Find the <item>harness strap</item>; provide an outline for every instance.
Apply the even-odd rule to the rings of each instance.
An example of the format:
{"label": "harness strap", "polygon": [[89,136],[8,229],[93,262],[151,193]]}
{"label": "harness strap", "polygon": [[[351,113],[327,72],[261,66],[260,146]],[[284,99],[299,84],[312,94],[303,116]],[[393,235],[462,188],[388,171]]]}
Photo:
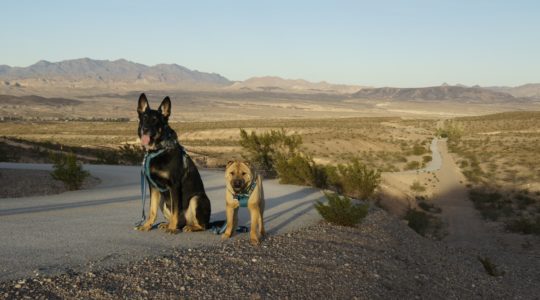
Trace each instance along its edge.
{"label": "harness strap", "polygon": [[144,158],[143,161],[143,172],[145,176],[149,182],[151,184],[157,189],[161,192],[165,192],[168,191],[168,188],[159,186],[156,182],[152,179],[150,169],[150,163],[152,159],[160,155],[167,150],[165,149],[161,149],[157,151],[150,153],[146,153]]}
{"label": "harness strap", "polygon": [[[142,164],[141,173],[141,181],[142,215],[142,219],[134,225],[141,226],[145,222],[146,218],[145,212],[146,188],[146,183],[151,184],[157,189],[161,192],[165,192],[169,190],[167,187],[161,187],[152,179],[150,169],[150,163],[152,159],[160,155],[169,148],[163,148],[155,152],[149,153],[150,152],[145,153]],[[188,155],[184,148],[180,145],[180,150],[183,160],[184,168],[187,168],[187,161]],[[184,177],[188,176],[186,171]],[[175,140],[175,145],[179,144]]]}
{"label": "harness strap", "polygon": [[248,189],[243,193],[239,193],[235,194],[233,192],[233,198],[238,200],[240,204],[241,207],[247,207],[248,201],[251,194],[255,188],[257,183],[256,184],[256,179],[254,179]]}

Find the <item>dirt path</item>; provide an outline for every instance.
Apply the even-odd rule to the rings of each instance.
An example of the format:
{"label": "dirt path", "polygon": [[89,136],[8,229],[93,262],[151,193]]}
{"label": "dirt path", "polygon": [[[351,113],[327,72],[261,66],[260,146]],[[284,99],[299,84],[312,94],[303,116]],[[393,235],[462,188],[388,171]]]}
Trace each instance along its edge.
{"label": "dirt path", "polygon": [[448,226],[447,230],[448,234],[444,240],[448,243],[455,246],[470,247],[486,246],[494,242],[493,236],[490,232],[484,221],[474,207],[468,196],[468,191],[465,185],[466,180],[452,157],[448,152],[446,140],[439,140],[439,149],[443,161],[441,169],[435,172],[440,181],[434,192],[434,201],[442,210],[441,218]]}

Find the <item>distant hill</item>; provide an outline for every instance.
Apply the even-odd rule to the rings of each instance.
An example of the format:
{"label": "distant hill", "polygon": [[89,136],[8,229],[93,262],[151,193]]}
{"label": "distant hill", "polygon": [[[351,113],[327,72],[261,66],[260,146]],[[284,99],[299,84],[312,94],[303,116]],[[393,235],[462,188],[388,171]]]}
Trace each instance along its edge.
{"label": "distant hill", "polygon": [[3,105],[36,105],[53,106],[57,107],[67,105],[77,105],[81,104],[81,101],[72,99],[60,98],[47,98],[33,95],[29,96],[23,96],[19,97],[10,95],[0,95],[0,103]]}
{"label": "distant hill", "polygon": [[351,96],[355,98],[400,101],[414,100],[437,101],[445,101],[449,100],[467,102],[506,102],[519,100],[509,94],[490,90],[478,87],[468,87],[443,85],[441,86],[419,88],[394,88],[390,87],[378,88],[370,88],[362,89]]}
{"label": "distant hill", "polygon": [[121,59],[113,61],[105,60],[95,60],[88,58],[68,60],[58,62],[50,62],[42,60],[28,67],[12,67],[0,64],[0,79],[5,86],[19,84],[23,86],[31,86],[48,85],[76,87],[84,88],[95,86],[118,87],[132,87],[154,85],[158,88],[167,87],[184,87],[191,86],[218,87],[232,84],[228,79],[218,74],[195,71],[176,64],[160,64],[153,66],[148,66]]}
{"label": "distant hill", "polygon": [[485,87],[488,89],[495,91],[504,92],[512,95],[515,97],[528,97],[540,99],[540,83],[528,83],[530,84],[525,84],[520,86],[512,87]]}
{"label": "distant hill", "polygon": [[274,91],[295,92],[330,93],[335,93],[346,94],[356,92],[363,87],[359,86],[338,84],[333,84],[325,82],[316,82],[318,83],[311,82],[301,79],[284,79],[280,77],[268,76],[263,77],[254,77],[244,81],[236,82],[230,86],[230,89],[260,91]]}

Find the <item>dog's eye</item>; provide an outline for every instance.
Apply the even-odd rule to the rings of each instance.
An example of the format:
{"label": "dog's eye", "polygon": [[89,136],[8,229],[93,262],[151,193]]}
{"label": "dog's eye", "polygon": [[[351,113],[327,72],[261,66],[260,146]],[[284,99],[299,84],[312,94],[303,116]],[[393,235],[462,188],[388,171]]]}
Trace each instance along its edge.
{"label": "dog's eye", "polygon": [[246,172],[242,172],[242,176],[245,176],[246,174]]}
{"label": "dog's eye", "polygon": [[230,175],[234,175],[234,172],[230,172]]}

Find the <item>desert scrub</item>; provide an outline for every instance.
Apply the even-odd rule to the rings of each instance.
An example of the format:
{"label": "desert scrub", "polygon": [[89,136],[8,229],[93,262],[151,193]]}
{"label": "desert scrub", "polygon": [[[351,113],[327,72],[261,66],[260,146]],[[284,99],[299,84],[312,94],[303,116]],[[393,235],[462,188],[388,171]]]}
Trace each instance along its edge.
{"label": "desert scrub", "polygon": [[277,155],[275,161],[275,169],[279,178],[279,182],[283,184],[290,184],[314,186],[315,187],[322,188],[326,187],[327,177],[323,167],[315,163],[310,156],[302,153],[296,153],[289,156],[281,155]]}
{"label": "desert scrub", "polygon": [[512,220],[506,222],[506,229],[510,231],[525,234],[531,234],[540,235],[540,216],[538,216],[535,221],[529,218],[522,217]]}
{"label": "desert scrub", "polygon": [[53,171],[51,175],[54,179],[62,181],[69,190],[75,190],[79,189],[82,185],[85,179],[89,176],[89,172],[82,170],[82,164],[76,160],[76,156],[72,153],[67,154],[56,154],[58,155],[51,154],[51,158],[53,161]]}
{"label": "desert scrub", "polygon": [[369,168],[357,159],[355,159],[348,164],[340,164],[336,166],[326,166],[327,185],[334,188],[339,193],[355,198],[364,200],[371,197],[380,183],[381,178],[381,174],[379,170]]}
{"label": "desert scrub", "polygon": [[442,229],[442,221],[438,218],[432,215],[425,212],[414,209],[409,209],[404,217],[407,222],[409,227],[422,236],[433,239],[440,240],[445,234]]}
{"label": "desert scrub", "polygon": [[352,227],[359,223],[364,219],[368,212],[369,204],[357,205],[353,204],[350,198],[333,193],[324,193],[327,200],[326,204],[319,201],[314,205],[316,209],[325,220],[333,224]]}
{"label": "desert scrub", "polygon": [[417,180],[416,179],[410,187],[411,190],[415,192],[425,192],[426,190],[425,186],[424,186]]}
{"label": "desert scrub", "polygon": [[496,192],[488,192],[478,189],[470,190],[469,195],[470,200],[474,203],[475,208],[479,210],[483,218],[493,221],[497,221],[500,217],[504,216],[507,217],[513,215],[512,201],[504,196],[500,193]]}
{"label": "desert scrub", "polygon": [[504,275],[504,271],[499,271],[497,266],[487,257],[483,257],[477,256],[478,260],[480,261],[484,268],[487,274],[491,276],[495,276],[495,277]]}
{"label": "desert scrub", "polygon": [[406,164],[405,169],[406,170],[415,170],[420,168],[421,164],[417,161],[410,161],[410,162]]}
{"label": "desert scrub", "polygon": [[253,131],[249,134],[243,129],[240,129],[240,145],[248,154],[246,158],[253,163],[268,176],[272,177],[276,175],[275,164],[276,157],[278,155],[287,157],[295,153],[303,142],[301,136],[297,134],[287,135],[287,133],[284,129],[271,131],[258,134]]}

